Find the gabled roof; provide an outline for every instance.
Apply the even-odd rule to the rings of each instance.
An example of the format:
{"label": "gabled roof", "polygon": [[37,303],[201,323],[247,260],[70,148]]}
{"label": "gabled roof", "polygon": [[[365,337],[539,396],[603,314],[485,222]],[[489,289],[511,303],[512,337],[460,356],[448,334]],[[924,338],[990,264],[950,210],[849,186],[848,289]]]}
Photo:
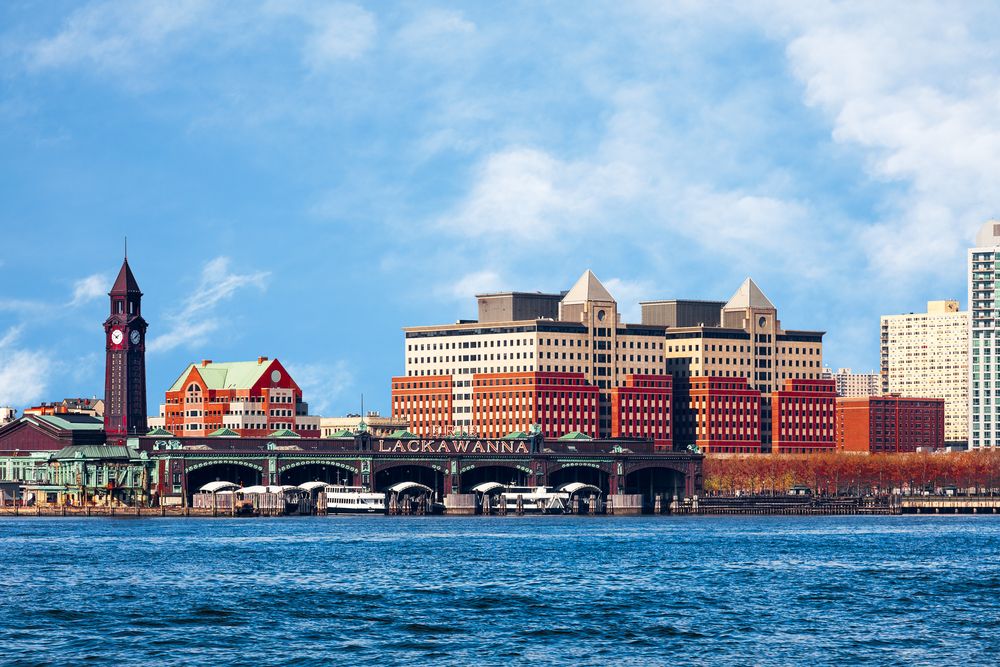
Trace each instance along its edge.
{"label": "gabled roof", "polygon": [[142,294],[135,278],[129,266],[126,258],[123,262],[122,266],[109,295]]}
{"label": "gabled roof", "polygon": [[239,437],[238,433],[231,429],[223,427],[216,430],[209,434],[208,433],[208,437]]}
{"label": "gabled roof", "polygon": [[354,433],[347,429],[342,429],[332,433],[325,437],[332,438],[339,438],[354,437]]}
{"label": "gabled roof", "polygon": [[593,438],[588,435],[578,431],[571,431],[558,438],[558,440],[592,440]]}
{"label": "gabled roof", "polygon": [[57,428],[74,431],[98,431],[103,430],[104,424],[102,420],[86,415],[71,413],[66,413],[57,415],[32,415],[33,418],[43,421]]}
{"label": "gabled roof", "polygon": [[275,360],[265,360],[261,362],[255,361],[231,362],[211,362],[207,364],[189,364],[168,391],[179,391],[184,388],[184,384],[192,370],[196,370],[209,390],[232,389],[248,389],[258,382]]}
{"label": "gabled roof", "polygon": [[724,307],[724,310],[745,310],[749,308],[758,309],[764,309],[777,310],[773,304],[764,294],[752,279],[748,277]]}
{"label": "gabled roof", "polygon": [[72,445],[63,448],[54,454],[53,458],[57,460],[74,459],[72,458],[126,460],[139,458],[138,452],[125,446],[113,445]]}
{"label": "gabled roof", "polygon": [[150,430],[147,434],[147,436],[173,436],[174,434],[162,427],[157,427]]}
{"label": "gabled roof", "polygon": [[403,439],[416,439],[419,437],[407,430],[397,430],[389,435],[390,438]]}
{"label": "gabled roof", "polygon": [[501,439],[524,439],[529,437],[527,433],[520,431],[514,431],[502,437]]}
{"label": "gabled roof", "polygon": [[286,429],[278,429],[268,434],[268,438],[300,438],[301,436],[293,431]]}
{"label": "gabled roof", "polygon": [[569,291],[562,299],[562,303],[569,304],[583,303],[590,301],[615,302],[615,300],[589,268],[583,274]]}

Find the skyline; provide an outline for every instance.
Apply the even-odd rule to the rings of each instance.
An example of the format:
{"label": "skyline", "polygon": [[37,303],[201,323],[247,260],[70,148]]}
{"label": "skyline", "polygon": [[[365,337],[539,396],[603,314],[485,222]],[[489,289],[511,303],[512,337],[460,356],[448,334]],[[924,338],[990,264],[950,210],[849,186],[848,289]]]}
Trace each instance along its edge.
{"label": "skyline", "polygon": [[389,413],[389,379],[403,370],[402,327],[474,317],[476,291],[560,291],[591,267],[618,300],[626,321],[639,321],[637,301],[661,298],[726,299],[748,275],[762,285],[788,327],[826,330],[824,363],[832,368],[878,369],[879,316],[921,311],[928,300],[956,299],[967,309],[965,253],[981,223],[995,215],[988,188],[1000,171],[993,63],[1000,42],[987,31],[998,11],[986,4],[946,8],[911,3],[901,18],[891,5],[814,5],[809,12],[781,3],[721,12],[696,7],[592,6],[563,17],[555,5],[522,5],[516,23],[486,4],[450,9],[403,3],[371,9],[340,3],[319,11],[262,5],[240,12],[222,3],[3,5],[0,26],[0,225],[5,237],[0,267],[0,404],[24,405],[102,391],[101,326],[125,234],[150,323],[149,414],[154,414],[166,388],[189,362],[273,357],[287,364],[315,414],[357,412],[362,392],[367,406]]}

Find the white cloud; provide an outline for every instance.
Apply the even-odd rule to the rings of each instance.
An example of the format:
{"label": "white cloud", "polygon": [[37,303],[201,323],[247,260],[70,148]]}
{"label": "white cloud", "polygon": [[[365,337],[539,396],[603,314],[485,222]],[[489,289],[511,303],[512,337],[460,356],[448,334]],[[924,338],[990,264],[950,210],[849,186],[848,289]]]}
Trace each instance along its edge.
{"label": "white cloud", "polygon": [[465,302],[473,298],[477,294],[499,291],[506,288],[503,277],[495,271],[486,269],[469,273],[450,283],[438,290],[454,300]]}
{"label": "white cloud", "polygon": [[329,363],[290,363],[286,365],[291,376],[303,391],[303,398],[309,405],[310,413],[314,415],[330,416],[329,411],[333,409],[336,401],[342,398],[347,389],[353,385],[354,379],[353,374],[347,362],[342,360]]}
{"label": "white cloud", "polygon": [[468,58],[468,38],[477,34],[476,25],[464,17],[461,12],[434,8],[423,13],[399,30],[397,37],[398,45],[409,53],[427,57],[443,57],[454,58],[455,52],[461,47],[463,58]]}
{"label": "white cloud", "polygon": [[654,284],[648,280],[632,280],[617,278],[610,278],[602,281],[607,290],[616,300],[623,322],[630,323],[636,323],[641,321],[641,312],[640,301],[655,298],[659,293]]}
{"label": "white cloud", "polygon": [[304,50],[304,60],[312,70],[321,70],[342,60],[351,60],[359,58],[374,45],[377,29],[374,15],[355,5],[341,4],[322,10],[317,10],[311,6],[303,16],[312,24],[313,33],[307,38]]}
{"label": "white cloud", "polygon": [[73,291],[73,296],[71,302],[71,306],[78,306],[98,298],[106,296],[110,283],[109,279],[104,274],[93,274],[74,282]]}
{"label": "white cloud", "polygon": [[24,326],[10,328],[0,339],[0,405],[23,406],[36,402],[44,396],[48,383],[52,365],[48,357],[41,352],[15,347]]}
{"label": "white cloud", "polygon": [[131,72],[139,68],[143,63],[164,53],[176,51],[183,42],[183,33],[195,27],[214,3],[198,0],[148,0],[140,3],[100,2],[82,7],[69,16],[59,33],[36,43],[28,50],[29,66],[39,69],[66,67],[88,67],[103,71],[118,72]]}
{"label": "white cloud", "polygon": [[221,327],[225,317],[220,308],[222,303],[230,299],[243,289],[251,286],[264,291],[270,272],[235,273],[230,270],[230,259],[226,257],[217,257],[205,265],[198,285],[193,293],[187,297],[179,311],[166,317],[170,327],[166,332],[152,339],[147,347],[152,352],[163,352],[182,346],[192,347],[204,342],[209,335]]}

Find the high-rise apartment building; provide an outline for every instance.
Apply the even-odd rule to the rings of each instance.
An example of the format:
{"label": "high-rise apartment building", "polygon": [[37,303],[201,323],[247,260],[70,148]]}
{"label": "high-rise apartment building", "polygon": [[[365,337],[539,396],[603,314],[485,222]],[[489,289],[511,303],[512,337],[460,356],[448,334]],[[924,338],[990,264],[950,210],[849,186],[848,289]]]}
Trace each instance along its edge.
{"label": "high-rise apartment building", "polygon": [[990,220],[984,224],[977,235],[975,245],[968,253],[969,319],[969,444],[972,449],[1000,447],[1000,398],[997,394],[1000,353],[1000,266],[1000,221]]}
{"label": "high-rise apartment building", "polygon": [[835,380],[836,393],[838,397],[854,397],[877,396],[883,394],[881,373],[872,372],[868,373],[855,373],[849,368],[839,368],[836,372],[827,367],[823,371],[823,379]]}
{"label": "high-rise apartment building", "polygon": [[967,443],[969,434],[969,312],[959,311],[959,302],[952,300],[927,302],[927,312],[885,316],[881,317],[881,369],[882,393],[915,398],[936,398],[945,400],[945,441],[951,444]]}

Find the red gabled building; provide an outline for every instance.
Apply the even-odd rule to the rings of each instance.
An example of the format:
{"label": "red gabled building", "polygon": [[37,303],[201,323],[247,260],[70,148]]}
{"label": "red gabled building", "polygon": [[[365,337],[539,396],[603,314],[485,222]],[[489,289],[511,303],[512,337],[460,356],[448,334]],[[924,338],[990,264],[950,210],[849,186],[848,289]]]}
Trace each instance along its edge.
{"label": "red gabled building", "polygon": [[771,402],[772,453],[789,453],[804,454],[834,451],[836,430],[836,380],[787,379],[782,388],[772,393]]}
{"label": "red gabled building", "polygon": [[653,440],[657,449],[672,450],[671,408],[673,395],[672,390],[672,377],[668,375],[627,375],[623,386],[612,388],[611,396],[612,438],[636,438]]}
{"label": "red gabled building", "polygon": [[214,433],[252,437],[265,437],[273,433],[289,431],[301,437],[320,437],[319,416],[308,416],[308,406],[303,400],[302,391],[278,360],[260,356],[256,361],[215,363],[210,360],[188,366],[167,392],[164,408],[165,428],[177,436],[208,436]]}

